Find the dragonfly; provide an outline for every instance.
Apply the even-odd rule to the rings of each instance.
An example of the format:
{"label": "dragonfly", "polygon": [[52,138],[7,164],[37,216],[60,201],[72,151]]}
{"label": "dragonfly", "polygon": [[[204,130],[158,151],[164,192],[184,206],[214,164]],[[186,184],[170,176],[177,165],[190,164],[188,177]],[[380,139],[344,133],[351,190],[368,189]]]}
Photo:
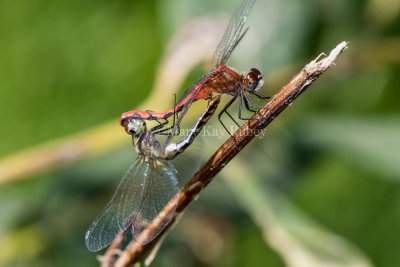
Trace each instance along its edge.
{"label": "dragonfly", "polygon": [[[95,252],[107,247],[117,235],[131,229],[133,239],[136,240],[143,231],[177,192],[179,188],[177,178],[180,174],[171,161],[185,150],[191,144],[218,107],[220,100],[220,96],[210,99],[207,108],[190,130],[187,136],[178,141],[161,144],[157,139],[155,133],[147,130],[146,122],[141,118],[130,118],[127,123],[127,131],[132,137],[134,146],[138,155],[136,161],[132,164],[123,177],[110,201],[95,219],[87,231],[85,237],[85,243],[88,250]],[[155,228],[150,230],[145,238],[141,238],[141,244],[145,244],[156,238],[171,220],[176,207],[176,203],[166,218]]]}
{"label": "dragonfly", "polygon": [[232,97],[218,114],[218,119],[226,131],[231,134],[221,119],[222,115],[225,113],[239,126],[233,116],[228,112],[228,108],[239,98],[239,103],[238,118],[242,120],[247,120],[251,119],[242,115],[243,104],[248,111],[253,112],[259,110],[251,104],[248,94],[253,95],[260,99],[268,99],[268,96],[262,96],[258,94],[259,89],[263,86],[264,82],[261,72],[257,68],[252,68],[246,73],[241,73],[233,68],[227,66],[226,63],[231,54],[245,35],[248,29],[244,27],[250,12],[256,0],[244,0],[238,9],[234,13],[222,38],[215,51],[212,62],[212,70],[198,81],[183,94],[174,107],[163,112],[133,110],[123,113],[120,117],[120,123],[127,131],[127,124],[130,118],[137,118],[145,120],[153,120],[159,123],[150,130],[159,133],[176,126],[175,119],[172,127],[164,128],[168,123],[168,118],[174,114],[181,112],[180,118],[182,118],[193,102],[203,99],[210,99],[214,93],[231,95]]}

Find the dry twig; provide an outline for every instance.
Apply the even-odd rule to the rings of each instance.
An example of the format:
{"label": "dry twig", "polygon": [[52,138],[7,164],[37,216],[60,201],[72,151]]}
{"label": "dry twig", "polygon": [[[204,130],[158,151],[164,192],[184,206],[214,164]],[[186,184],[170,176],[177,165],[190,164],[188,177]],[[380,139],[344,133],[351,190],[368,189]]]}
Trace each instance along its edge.
{"label": "dry twig", "polygon": [[[266,105],[261,108],[246,124],[236,131],[232,138],[228,139],[216,152],[208,161],[166,206],[145,230],[141,234],[136,241],[132,241],[125,249],[115,263],[115,266],[120,267],[128,266],[140,260],[143,255],[157,239],[143,246],[141,240],[146,240],[147,234],[154,229],[167,218],[170,213],[174,212],[172,208],[177,202],[177,207],[175,211],[174,218],[169,225],[170,226],[196,197],[202,189],[206,187],[216,174],[224,168],[229,161],[237,155],[241,149],[245,147],[259,132],[267,126],[323,73],[333,64],[336,59],[347,47],[348,42],[341,42],[331,52],[327,57],[323,58],[324,54],[322,54],[308,64],[298,73],[293,77],[291,81],[279,90]],[[159,237],[165,233],[168,227],[166,227]]]}
{"label": "dry twig", "polygon": [[104,255],[103,256],[99,256],[98,259],[101,264],[101,266],[99,267],[110,267],[114,265],[115,259],[121,252],[120,247],[124,239],[124,234],[122,233],[117,236],[116,237],[111,244]]}

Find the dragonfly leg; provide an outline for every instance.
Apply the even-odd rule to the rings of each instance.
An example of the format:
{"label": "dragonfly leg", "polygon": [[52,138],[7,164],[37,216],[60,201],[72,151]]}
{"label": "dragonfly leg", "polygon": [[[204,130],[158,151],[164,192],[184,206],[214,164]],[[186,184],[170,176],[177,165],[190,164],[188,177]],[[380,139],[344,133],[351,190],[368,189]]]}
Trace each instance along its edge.
{"label": "dragonfly leg", "polygon": [[174,127],[172,126],[165,128],[163,127],[169,123],[168,119],[162,119],[165,121],[161,123],[157,119],[156,121],[160,124],[155,126],[149,130],[155,134],[163,135],[167,135],[166,131],[167,131]]}
{"label": "dragonfly leg", "polygon": [[262,96],[255,92],[250,92],[250,93],[260,99],[269,99],[272,97],[268,96]]}
{"label": "dragonfly leg", "polygon": [[155,121],[159,124],[155,126],[150,129],[151,132],[155,132],[155,134],[159,130],[163,128],[168,124],[168,120],[167,119],[163,119],[164,121],[165,122],[161,122],[156,118],[152,116],[151,115],[150,119]]}
{"label": "dragonfly leg", "polygon": [[180,124],[177,123],[174,114],[174,122],[170,127],[166,128],[164,128],[156,132],[155,133],[159,135],[167,135],[171,137],[170,139],[175,136],[180,134]]}
{"label": "dragonfly leg", "polygon": [[170,134],[174,136],[180,133],[180,120],[178,123],[178,112],[176,108],[177,102],[176,94],[174,94],[174,110],[173,119],[173,123],[171,128],[173,128],[173,132]]}
{"label": "dragonfly leg", "polygon": [[239,119],[244,120],[249,120],[252,118],[250,117],[245,117],[242,115],[242,111],[243,103],[244,102],[246,109],[252,112],[257,112],[257,109],[254,109],[251,105],[249,101],[249,100],[245,94],[241,94],[240,99],[239,105],[238,114]]}
{"label": "dragonfly leg", "polygon": [[[159,130],[154,132],[156,134],[160,135],[164,135],[175,136],[179,134],[180,130],[180,125],[176,125],[172,124],[172,125],[166,128],[163,128]],[[167,124],[169,120],[165,119],[166,120],[165,124]],[[171,131],[169,130],[174,129]]]}
{"label": "dragonfly leg", "polygon": [[239,127],[240,127],[239,123],[235,120],[231,114],[226,110],[225,112],[235,124]]}
{"label": "dragonfly leg", "polygon": [[[176,108],[176,103],[177,99],[176,98],[176,94],[174,94],[174,106],[173,121],[171,126],[167,128],[162,128],[168,123],[168,119],[164,119],[165,121],[162,125],[161,127],[159,124],[155,130],[158,130],[153,133],[157,134],[162,135],[167,135],[174,136],[180,133],[180,127],[179,123],[177,126],[177,120],[178,112]],[[172,131],[168,132],[168,131],[172,129],[173,129]]]}
{"label": "dragonfly leg", "polygon": [[246,93],[242,93],[242,97],[245,104],[247,110],[254,112],[257,112],[258,110],[258,108],[254,107],[251,103]]}
{"label": "dragonfly leg", "polygon": [[227,110],[232,104],[235,101],[237,97],[238,96],[234,96],[223,108],[219,113],[218,115],[218,119],[221,124],[231,137],[232,135],[223,122],[222,123],[221,117],[225,112],[235,123],[239,128],[240,126]]}
{"label": "dragonfly leg", "polygon": [[[242,116],[242,103],[244,102],[246,109],[252,112],[257,112],[259,108],[255,108],[251,103],[246,93],[242,93],[239,108],[238,117],[242,120],[249,120],[252,118],[246,118]],[[249,92],[254,95],[260,99],[268,99],[271,97],[267,96],[261,96],[254,92]]]}
{"label": "dragonfly leg", "polygon": [[151,115],[150,111],[151,113],[152,111],[150,110],[146,110],[147,114],[148,113],[150,121],[151,120],[153,120],[157,122],[159,124],[155,126],[150,129],[151,133],[152,132],[156,131],[164,127],[168,122],[168,120],[167,119],[163,119],[165,120],[164,122],[160,122],[155,116]]}

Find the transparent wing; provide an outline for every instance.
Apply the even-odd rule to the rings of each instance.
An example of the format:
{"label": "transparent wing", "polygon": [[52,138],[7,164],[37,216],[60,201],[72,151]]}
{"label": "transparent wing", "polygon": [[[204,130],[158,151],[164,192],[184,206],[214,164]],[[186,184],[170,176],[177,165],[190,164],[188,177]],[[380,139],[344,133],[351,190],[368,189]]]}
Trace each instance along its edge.
{"label": "transparent wing", "polygon": [[[176,170],[168,164],[161,164],[154,165],[153,162],[138,159],[127,171],[117,188],[112,198],[105,208],[97,217],[87,231],[85,237],[85,242],[88,249],[93,252],[98,251],[108,246],[119,233],[125,230],[132,225],[134,231],[138,227],[139,219],[151,220],[173,195],[177,192],[178,188],[176,180]],[[154,235],[149,241],[155,237]]]}
{"label": "transparent wing", "polygon": [[[151,222],[160,212],[168,202],[178,191],[177,170],[168,162],[164,160],[155,160],[148,165],[147,173],[145,173],[146,177],[143,190],[143,198],[139,208],[136,213],[132,214],[132,218],[131,223],[133,239],[137,240],[143,229],[147,227]],[[148,233],[144,241],[141,238],[141,243],[145,244],[149,242],[159,235],[159,234],[171,220],[175,212],[170,212],[167,217]],[[177,206],[170,208],[170,210],[174,211]]]}
{"label": "transparent wing", "polygon": [[136,160],[130,167],[119,184],[111,200],[99,215],[95,219],[86,233],[85,238],[85,242],[88,249],[93,252],[98,251],[108,246],[117,235],[128,227],[125,222],[127,218],[139,208],[143,193],[143,184],[145,176],[144,175],[149,167],[147,162]]}
{"label": "transparent wing", "polygon": [[256,0],[244,0],[240,7],[236,10],[231,19],[222,39],[216,49],[213,59],[213,68],[215,68],[221,64],[225,64],[232,52],[245,34],[247,30],[243,28],[249,14]]}

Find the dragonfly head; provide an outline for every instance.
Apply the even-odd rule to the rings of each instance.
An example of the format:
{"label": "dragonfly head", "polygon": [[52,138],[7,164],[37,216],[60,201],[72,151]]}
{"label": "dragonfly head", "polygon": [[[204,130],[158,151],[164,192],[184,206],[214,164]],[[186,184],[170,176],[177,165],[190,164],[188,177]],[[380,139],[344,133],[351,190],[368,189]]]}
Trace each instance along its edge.
{"label": "dragonfly head", "polygon": [[143,119],[133,118],[129,118],[131,119],[127,119],[123,122],[123,126],[126,132],[130,135],[137,137],[142,134],[146,132],[147,130],[146,124],[144,120]]}
{"label": "dragonfly head", "polygon": [[244,82],[246,90],[249,92],[256,92],[263,86],[264,82],[262,75],[260,71],[254,68],[251,68],[250,70],[245,76]]}

